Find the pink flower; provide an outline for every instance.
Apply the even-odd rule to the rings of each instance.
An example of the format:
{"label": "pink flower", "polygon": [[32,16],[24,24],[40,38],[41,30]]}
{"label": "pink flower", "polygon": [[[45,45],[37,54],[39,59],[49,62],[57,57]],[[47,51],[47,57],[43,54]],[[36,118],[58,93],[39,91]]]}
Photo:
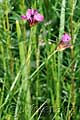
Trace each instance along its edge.
{"label": "pink flower", "polygon": [[72,47],[70,42],[71,38],[66,32],[64,35],[63,34],[60,42],[58,46],[57,45],[57,50],[60,51],[62,51],[66,49],[67,48],[71,48]]}
{"label": "pink flower", "polygon": [[26,15],[22,15],[21,17],[23,20],[27,20],[29,22],[30,26],[32,26],[39,22],[42,22],[44,20],[44,16],[38,13],[38,11],[33,9],[28,9],[26,13]]}
{"label": "pink flower", "polygon": [[61,41],[65,42],[69,42],[71,39],[71,37],[66,33],[62,36]]}

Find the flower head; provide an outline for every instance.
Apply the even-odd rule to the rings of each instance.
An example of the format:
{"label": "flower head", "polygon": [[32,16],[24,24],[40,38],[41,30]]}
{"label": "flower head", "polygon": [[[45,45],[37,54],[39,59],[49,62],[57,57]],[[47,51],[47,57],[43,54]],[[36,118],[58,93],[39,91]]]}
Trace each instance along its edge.
{"label": "flower head", "polygon": [[57,50],[60,51],[62,51],[66,49],[66,48],[70,48],[71,47],[71,43],[70,42],[71,38],[66,32],[64,35],[63,34],[60,42],[58,46],[57,45]]}
{"label": "flower head", "polygon": [[69,42],[71,39],[71,37],[66,33],[62,36],[61,41],[65,42]]}
{"label": "flower head", "polygon": [[26,15],[22,15],[21,17],[23,20],[27,20],[29,22],[30,26],[32,26],[39,22],[42,22],[44,20],[44,16],[37,12],[39,11],[32,9],[28,9],[26,13]]}

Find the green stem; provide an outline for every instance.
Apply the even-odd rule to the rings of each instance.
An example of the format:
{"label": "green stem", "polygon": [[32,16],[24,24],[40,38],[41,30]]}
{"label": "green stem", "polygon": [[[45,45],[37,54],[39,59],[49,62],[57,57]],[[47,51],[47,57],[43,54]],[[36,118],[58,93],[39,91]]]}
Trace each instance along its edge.
{"label": "green stem", "polygon": [[47,99],[37,110],[32,116],[30,119],[31,120],[33,120],[34,116],[40,111],[38,110],[42,110],[40,109],[47,103]]}
{"label": "green stem", "polygon": [[30,75],[29,79],[33,78],[34,75],[47,63],[45,62],[48,61],[57,51],[56,49],[52,54],[49,55],[47,59],[46,58],[46,61],[44,61],[34,72]]}
{"label": "green stem", "polygon": [[[73,118],[74,118],[75,108],[75,93],[74,80],[74,62],[72,65],[72,73],[71,84],[72,82],[71,87],[71,92],[72,90],[71,94],[72,108],[72,110],[71,110],[73,114]],[[74,0],[69,1],[72,3],[71,6],[71,10],[70,23],[70,29],[71,27],[70,31],[71,30],[72,44],[73,46],[73,21],[74,7]],[[71,58],[73,62],[74,59],[74,48],[72,46],[71,51]]]}
{"label": "green stem", "polygon": [[[58,75],[57,79],[56,88],[56,109],[57,109],[61,110],[59,109],[60,107],[60,101],[61,103],[60,96],[60,82],[62,79],[62,74],[61,70],[62,72],[61,67],[62,62],[63,54],[62,52],[58,52],[58,74],[56,75]],[[61,10],[60,23],[59,36],[59,40],[61,40],[61,37],[64,32],[65,20],[65,10],[66,0],[62,0]],[[55,120],[59,120],[60,118],[60,117],[58,113],[55,119]],[[59,113],[61,111],[57,112]]]}
{"label": "green stem", "polygon": [[[39,58],[40,52],[39,48],[40,47],[36,48],[36,70],[39,66]],[[36,88],[36,97],[38,98],[39,94],[39,73],[37,73]],[[36,101],[36,106],[38,106],[38,99]]]}
{"label": "green stem", "polygon": [[26,119],[30,119],[31,115],[31,105],[30,90],[30,84],[28,80],[30,72],[30,63],[31,49],[31,42],[28,47],[28,51],[26,51],[27,55],[25,57],[25,45],[23,41],[21,43],[21,31],[20,26],[18,21],[16,21],[16,28],[18,40],[19,46],[19,50],[20,58],[21,66],[25,66],[24,67],[22,74],[22,83],[21,87],[22,85],[23,94],[24,102],[23,100],[24,104],[24,116]]}

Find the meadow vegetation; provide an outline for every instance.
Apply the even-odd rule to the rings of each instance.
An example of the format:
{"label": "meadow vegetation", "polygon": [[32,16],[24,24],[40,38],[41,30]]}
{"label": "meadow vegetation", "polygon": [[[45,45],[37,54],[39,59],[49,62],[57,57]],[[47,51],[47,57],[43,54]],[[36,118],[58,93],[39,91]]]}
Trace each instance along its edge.
{"label": "meadow vegetation", "polygon": [[[80,120],[80,1],[78,0],[0,0],[0,120]],[[25,16],[28,9],[37,10],[38,13],[33,16],[29,19]],[[62,38],[65,34],[69,35],[70,39],[69,43],[65,44],[61,42]],[[43,17],[39,16],[42,15]],[[31,18],[35,17],[34,19]]]}

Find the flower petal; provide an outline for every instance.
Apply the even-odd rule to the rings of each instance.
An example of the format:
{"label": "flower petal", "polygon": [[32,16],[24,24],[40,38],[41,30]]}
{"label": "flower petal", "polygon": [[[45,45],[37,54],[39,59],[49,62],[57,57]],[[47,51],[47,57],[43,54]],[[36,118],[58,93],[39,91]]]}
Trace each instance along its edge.
{"label": "flower petal", "polygon": [[38,13],[36,9],[32,9],[32,15],[34,15]]}
{"label": "flower petal", "polygon": [[26,13],[27,19],[30,19],[31,18],[32,10],[33,9],[28,9]]}
{"label": "flower petal", "polygon": [[31,15],[33,15],[33,17],[36,12],[37,14],[37,10],[32,9],[28,9],[26,13],[27,19],[31,19]]}
{"label": "flower petal", "polygon": [[25,20],[26,18],[27,20],[27,16],[26,15],[22,15],[21,18]]}
{"label": "flower petal", "polygon": [[39,22],[43,21],[44,20],[44,16],[38,13],[34,15],[34,19]]}

